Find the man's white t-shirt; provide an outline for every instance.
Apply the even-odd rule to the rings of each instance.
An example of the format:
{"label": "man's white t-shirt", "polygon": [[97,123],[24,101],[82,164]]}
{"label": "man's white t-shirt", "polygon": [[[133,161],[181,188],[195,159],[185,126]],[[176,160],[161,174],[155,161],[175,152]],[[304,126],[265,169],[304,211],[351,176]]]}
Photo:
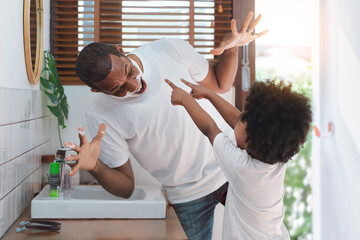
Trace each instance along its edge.
{"label": "man's white t-shirt", "polygon": [[283,199],[284,193],[284,180],[286,168],[286,164],[280,163],[272,165],[251,158],[246,151],[238,147],[223,133],[219,133],[215,138],[213,142],[214,152],[229,183],[225,207],[223,226],[223,240],[232,239],[254,239],[258,240],[265,239],[290,239],[287,229],[283,223],[284,213]]}
{"label": "man's white t-shirt", "polygon": [[[212,147],[209,141],[198,129],[184,108],[179,106],[172,106],[171,101],[171,95],[172,89],[164,82],[165,78],[170,80],[183,89],[190,91],[188,87],[179,80],[182,78],[194,83],[201,81],[206,77],[209,67],[207,60],[193,49],[187,42],[177,39],[163,39],[143,45],[131,52],[140,59],[144,69],[143,78],[147,84],[147,89],[141,96],[132,98],[120,98],[100,93],[86,114],[91,135],[95,136],[100,123],[105,123],[107,127],[106,133],[102,140],[100,158],[108,167],[113,168],[121,166],[128,161],[130,152],[132,153],[141,166],[149,172],[162,184],[169,202],[173,204],[194,200],[204,196],[216,190],[224,184],[226,180],[214,155]],[[200,104],[211,112],[217,112],[204,100]],[[218,124],[225,126],[222,121]],[[217,115],[215,119],[221,119]]]}

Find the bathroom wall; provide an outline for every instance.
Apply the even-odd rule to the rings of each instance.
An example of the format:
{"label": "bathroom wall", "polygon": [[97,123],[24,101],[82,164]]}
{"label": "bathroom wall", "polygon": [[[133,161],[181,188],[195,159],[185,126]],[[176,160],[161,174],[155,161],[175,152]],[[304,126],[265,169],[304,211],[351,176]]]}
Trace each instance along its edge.
{"label": "bathroom wall", "polygon": [[[32,198],[34,193],[39,192],[41,181],[41,156],[48,145],[49,114],[43,105],[43,95],[39,90],[39,85],[29,85],[25,68],[23,39],[23,0],[17,0],[15,1],[7,1],[0,9],[0,27],[1,31],[0,46],[0,158],[0,238],[29,204]],[[48,50],[49,42],[49,2],[44,0],[44,15],[45,19],[44,26],[45,33],[44,42],[44,48]]]}
{"label": "bathroom wall", "polygon": [[[313,186],[314,239],[325,239],[329,240],[344,239],[360,239],[360,173],[360,124],[360,94],[360,31],[358,25],[360,18],[358,12],[360,5],[359,0],[326,0],[320,2],[319,11],[320,15],[319,50],[318,63],[317,74],[321,78],[314,83],[315,121],[324,137],[314,139]],[[329,121],[333,124],[333,134],[326,136]]]}

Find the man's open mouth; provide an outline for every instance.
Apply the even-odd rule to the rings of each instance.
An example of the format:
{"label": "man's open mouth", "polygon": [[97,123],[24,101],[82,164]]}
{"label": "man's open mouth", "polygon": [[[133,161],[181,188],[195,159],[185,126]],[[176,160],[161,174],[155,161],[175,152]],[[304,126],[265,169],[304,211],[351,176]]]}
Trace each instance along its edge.
{"label": "man's open mouth", "polygon": [[147,86],[146,82],[141,78],[143,77],[140,77],[139,86],[137,90],[136,89],[135,94],[140,94],[144,93],[147,87]]}

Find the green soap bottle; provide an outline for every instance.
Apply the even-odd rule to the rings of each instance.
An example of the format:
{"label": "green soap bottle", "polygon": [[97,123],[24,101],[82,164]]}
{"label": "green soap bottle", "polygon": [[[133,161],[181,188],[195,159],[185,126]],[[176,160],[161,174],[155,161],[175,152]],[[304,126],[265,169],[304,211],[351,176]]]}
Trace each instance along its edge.
{"label": "green soap bottle", "polygon": [[50,187],[50,191],[49,193],[50,197],[59,197],[60,195],[60,164],[57,162],[52,162],[54,163],[50,163],[49,182]]}

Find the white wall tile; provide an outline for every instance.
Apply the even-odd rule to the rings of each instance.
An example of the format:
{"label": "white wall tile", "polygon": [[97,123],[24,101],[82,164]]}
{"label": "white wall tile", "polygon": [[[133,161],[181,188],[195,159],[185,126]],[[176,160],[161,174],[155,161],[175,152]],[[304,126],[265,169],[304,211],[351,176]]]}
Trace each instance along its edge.
{"label": "white wall tile", "polygon": [[9,118],[10,123],[18,122],[20,119],[20,117],[18,117],[19,105],[19,94],[20,90],[11,90],[13,89],[7,91],[10,93],[8,95],[9,101],[7,101],[8,103],[8,105],[11,110],[8,114],[9,114],[10,118],[10,120]]}
{"label": "white wall tile", "polygon": [[9,172],[14,169],[13,165],[13,161],[11,161],[7,163],[1,166],[0,166],[2,178],[2,180],[0,184],[2,185],[2,194],[0,195],[0,199],[4,197],[14,186],[15,188],[14,179],[12,176],[12,172]]}
{"label": "white wall tile", "polygon": [[22,153],[21,144],[19,144],[21,127],[21,123],[11,124],[11,131],[8,136],[10,140],[11,137],[12,142],[10,147],[12,150],[12,154],[10,157],[10,159],[12,159],[18,156]]}
{"label": "white wall tile", "polygon": [[15,191],[16,191],[16,200],[17,210],[16,215],[18,216],[22,213],[21,198],[22,194],[21,189],[19,186]]}
{"label": "white wall tile", "polygon": [[9,90],[5,88],[1,89],[1,98],[0,100],[1,106],[0,124],[4,124],[9,123],[11,118],[10,115],[10,109],[8,101],[10,100],[9,97]]}
{"label": "white wall tile", "polygon": [[39,192],[41,184],[41,156],[46,148],[48,138],[49,126],[49,113],[42,102],[44,97],[41,91],[28,89],[19,90],[19,89],[0,88],[0,238],[22,212],[28,205],[33,197],[34,192]]}
{"label": "white wall tile", "polygon": [[11,221],[11,205],[10,207],[11,202],[11,198],[9,197],[12,195],[8,195],[6,196],[8,197],[4,198],[5,202],[5,213],[6,223],[6,227],[10,225],[9,224]]}
{"label": "white wall tile", "polygon": [[5,120],[5,115],[6,111],[5,110],[5,105],[4,107],[6,99],[4,93],[5,95],[5,89],[1,88],[0,89],[0,125],[3,124],[4,124]]}
{"label": "white wall tile", "polygon": [[8,161],[11,154],[10,152],[11,150],[10,145],[11,147],[11,141],[9,138],[11,126],[9,125],[7,126],[1,126],[1,143],[0,158],[1,156],[0,164],[4,162]]}
{"label": "white wall tile", "polygon": [[[4,185],[5,177],[3,171],[6,171],[3,169],[5,169],[1,164],[0,166],[0,196],[3,196],[5,195],[5,183]],[[0,198],[1,200],[1,197]]]}
{"label": "white wall tile", "polygon": [[13,160],[6,164],[7,166],[8,164],[8,170],[7,168],[8,174],[8,181],[9,179],[8,186],[9,184],[8,188],[8,191],[10,191],[14,188],[15,188],[17,183],[16,174],[15,164],[15,160]]}
{"label": "white wall tile", "polygon": [[6,230],[5,225],[6,225],[5,220],[6,222],[5,213],[5,201],[1,200],[0,201],[0,238]]}
{"label": "white wall tile", "polygon": [[0,201],[5,203],[6,226],[10,226],[24,209],[31,200],[35,191],[36,192],[40,191],[41,178],[41,161],[39,153],[43,147],[42,145],[24,154],[19,157],[8,162],[0,166],[0,190]]}
{"label": "white wall tile", "polygon": [[7,140],[6,135],[7,130],[7,126],[0,126],[0,164],[1,164],[7,160],[5,159],[8,159],[9,152]]}
{"label": "white wall tile", "polygon": [[41,117],[50,114],[46,107],[46,104],[43,104],[43,102],[46,97],[41,91],[37,90],[21,89],[23,90],[16,89],[4,88],[0,88],[0,125],[8,124],[32,119]]}
{"label": "white wall tile", "polygon": [[0,199],[4,197],[8,192],[8,190],[9,182],[8,182],[10,178],[8,176],[7,170],[8,166],[9,165],[5,164],[1,166],[0,165],[1,178],[1,182],[0,184],[2,185],[1,187],[2,191],[1,192]]}
{"label": "white wall tile", "polygon": [[26,178],[24,182],[18,186],[12,191],[4,198],[0,200],[0,238],[13,223],[20,215],[30,203],[30,202],[33,197],[34,193],[39,191],[40,189],[41,173],[41,169],[39,169]]}
{"label": "white wall tile", "polygon": [[23,99],[21,111],[22,113],[22,119],[20,120],[29,120],[33,118],[34,118],[33,109],[33,104],[34,98],[33,100],[32,93],[34,91],[22,90],[23,92]]}

